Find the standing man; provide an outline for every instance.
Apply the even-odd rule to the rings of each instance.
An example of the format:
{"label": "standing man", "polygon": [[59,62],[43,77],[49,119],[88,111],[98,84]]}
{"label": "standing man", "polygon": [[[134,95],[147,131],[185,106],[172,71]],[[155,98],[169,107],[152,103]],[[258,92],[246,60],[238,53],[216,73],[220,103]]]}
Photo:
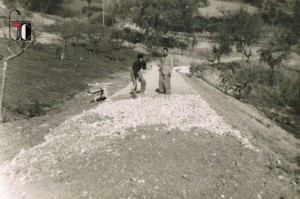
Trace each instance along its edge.
{"label": "standing man", "polygon": [[139,53],[137,58],[139,58],[134,62],[131,73],[131,77],[133,84],[134,86],[135,84],[134,91],[135,92],[137,92],[137,85],[136,81],[140,81],[141,83],[141,94],[145,94],[146,85],[146,81],[143,76],[143,71],[146,70],[146,63],[143,58],[143,54]]}
{"label": "standing man", "polygon": [[163,52],[162,62],[159,69],[159,89],[157,89],[157,92],[160,93],[171,94],[171,77],[174,65],[174,63],[172,55],[169,54],[168,49],[169,48],[165,48],[164,47]]}

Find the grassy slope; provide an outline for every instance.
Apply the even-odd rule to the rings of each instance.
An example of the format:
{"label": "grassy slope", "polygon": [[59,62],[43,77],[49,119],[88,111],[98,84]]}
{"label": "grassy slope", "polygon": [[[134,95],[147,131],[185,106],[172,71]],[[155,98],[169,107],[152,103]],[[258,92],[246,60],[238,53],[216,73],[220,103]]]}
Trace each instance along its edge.
{"label": "grassy slope", "polygon": [[[31,116],[35,116],[39,114],[43,114],[55,104],[71,98],[77,93],[87,88],[87,84],[94,81],[98,81],[104,78],[110,77],[114,73],[124,70],[127,70],[135,56],[134,52],[124,49],[118,52],[118,56],[123,59],[118,63],[106,57],[115,54],[109,45],[105,44],[100,44],[100,53],[94,54],[89,53],[83,48],[79,48],[76,56],[72,47],[68,47],[65,61],[55,57],[55,50],[54,46],[46,46],[39,45],[36,49],[31,48],[18,58],[9,62],[8,75],[7,79],[6,92],[4,103],[5,108],[9,110],[5,113],[9,120],[14,119]],[[0,40],[0,54],[7,54],[5,46],[8,41]],[[82,55],[84,60],[80,61],[78,55]]]}

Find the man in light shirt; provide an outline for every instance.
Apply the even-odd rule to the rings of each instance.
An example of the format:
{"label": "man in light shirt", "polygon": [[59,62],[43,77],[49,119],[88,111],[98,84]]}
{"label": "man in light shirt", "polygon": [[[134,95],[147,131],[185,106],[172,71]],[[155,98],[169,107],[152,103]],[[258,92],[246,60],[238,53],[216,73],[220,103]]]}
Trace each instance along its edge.
{"label": "man in light shirt", "polygon": [[169,54],[168,48],[164,48],[163,51],[163,55],[159,69],[159,89],[157,89],[155,90],[159,93],[171,94],[171,77],[174,65],[174,63],[172,55]]}

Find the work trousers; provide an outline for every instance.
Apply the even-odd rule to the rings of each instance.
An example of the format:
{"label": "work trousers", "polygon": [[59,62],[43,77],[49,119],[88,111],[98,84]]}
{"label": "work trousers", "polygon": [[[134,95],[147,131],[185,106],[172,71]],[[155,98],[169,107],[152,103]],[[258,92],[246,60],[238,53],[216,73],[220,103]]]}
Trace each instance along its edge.
{"label": "work trousers", "polygon": [[135,77],[134,75],[134,71],[132,69],[131,72],[131,77],[133,85],[135,85],[134,90],[135,91],[137,91],[137,81],[140,81],[141,85],[141,92],[142,94],[145,93],[146,85],[146,81],[143,76],[143,75],[142,73],[139,77]]}
{"label": "work trousers", "polygon": [[165,76],[162,71],[163,70],[159,71],[159,88],[160,92],[166,93],[167,94],[171,94],[171,77],[169,75],[165,74]]}

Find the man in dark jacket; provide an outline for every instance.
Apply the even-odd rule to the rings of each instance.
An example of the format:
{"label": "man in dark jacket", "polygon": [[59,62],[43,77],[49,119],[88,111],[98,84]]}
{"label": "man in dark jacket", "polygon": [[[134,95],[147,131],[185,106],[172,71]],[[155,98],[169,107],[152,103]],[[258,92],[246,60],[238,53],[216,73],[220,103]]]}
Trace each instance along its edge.
{"label": "man in dark jacket", "polygon": [[145,94],[146,85],[146,81],[143,76],[143,71],[146,70],[146,63],[143,59],[143,54],[139,53],[137,58],[139,59],[135,61],[132,68],[131,75],[132,81],[134,86],[135,85],[136,85],[134,89],[135,93],[137,90],[137,86],[136,81],[140,81],[141,83],[141,94]]}

